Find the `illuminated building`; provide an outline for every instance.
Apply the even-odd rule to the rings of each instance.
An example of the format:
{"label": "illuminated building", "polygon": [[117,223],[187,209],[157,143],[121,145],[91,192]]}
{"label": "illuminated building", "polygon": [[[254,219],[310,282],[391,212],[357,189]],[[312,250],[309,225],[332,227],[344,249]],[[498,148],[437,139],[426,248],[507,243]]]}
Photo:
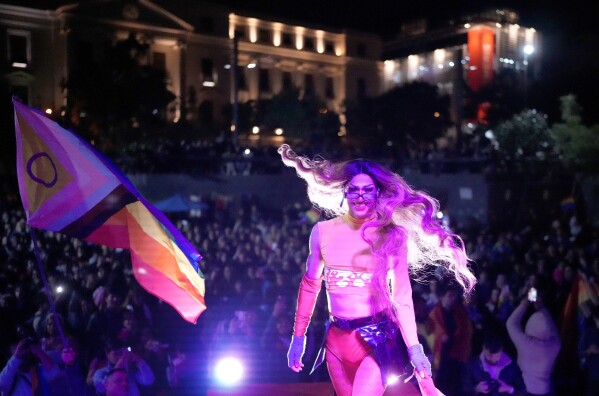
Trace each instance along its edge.
{"label": "illuminated building", "polygon": [[382,41],[377,35],[360,32],[325,30],[321,27],[285,22],[271,18],[236,14],[228,8],[216,5],[178,1],[113,1],[70,3],[50,11],[18,6],[0,5],[0,14],[7,40],[0,40],[19,47],[7,49],[9,66],[0,70],[9,82],[9,88],[35,107],[59,109],[65,105],[66,91],[59,89],[60,81],[68,78],[70,70],[84,62],[95,60],[107,44],[132,37],[150,49],[137,59],[165,71],[167,88],[178,98],[168,106],[165,118],[174,122],[184,117],[192,122],[203,119],[222,125],[228,123],[223,118],[223,108],[233,102],[233,36],[238,35],[238,68],[239,80],[238,95],[240,102],[270,98],[286,87],[299,87],[302,95],[312,94],[323,100],[328,108],[341,114],[345,99],[381,94],[381,65]]}
{"label": "illuminated building", "polygon": [[459,118],[460,99],[465,94],[460,87],[462,80],[471,92],[478,92],[484,87],[492,84],[496,75],[504,70],[513,70],[524,87],[538,72],[540,62],[536,61],[541,55],[541,44],[539,34],[535,29],[519,25],[517,12],[505,9],[492,9],[484,12],[465,16],[458,20],[445,21],[443,26],[428,26],[428,22],[423,19],[401,25],[401,33],[395,40],[385,43],[383,52],[384,64],[383,86],[385,90],[413,81],[423,81],[437,85],[440,93],[452,96],[452,112],[455,120]]}

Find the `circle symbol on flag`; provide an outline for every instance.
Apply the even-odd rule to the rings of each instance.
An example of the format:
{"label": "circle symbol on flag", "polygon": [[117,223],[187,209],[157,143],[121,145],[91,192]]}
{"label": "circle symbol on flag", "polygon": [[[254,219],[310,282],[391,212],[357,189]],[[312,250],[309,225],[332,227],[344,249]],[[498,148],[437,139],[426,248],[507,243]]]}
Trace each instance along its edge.
{"label": "circle symbol on flag", "polygon": [[[57,181],[57,169],[52,159],[47,153],[43,152],[39,152],[31,156],[27,163],[27,172],[31,179],[38,183],[43,185],[48,188],[49,188],[55,185]],[[33,163],[37,160],[41,159],[46,157],[52,167],[53,171],[53,176],[51,180],[47,182],[41,178],[35,175],[34,174],[32,169]],[[46,168],[45,164],[40,167]]]}

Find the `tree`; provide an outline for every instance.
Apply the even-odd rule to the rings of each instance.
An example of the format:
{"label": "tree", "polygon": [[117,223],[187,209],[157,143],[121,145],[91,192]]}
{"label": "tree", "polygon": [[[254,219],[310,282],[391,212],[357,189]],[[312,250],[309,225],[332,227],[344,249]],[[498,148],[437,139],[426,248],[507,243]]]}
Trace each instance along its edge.
{"label": "tree", "polygon": [[327,108],[325,104],[317,98],[311,95],[305,95],[300,98],[300,90],[294,86],[294,88],[286,89],[273,96],[270,101],[263,102],[264,107],[260,106],[263,112],[260,116],[262,123],[272,129],[279,128],[284,128],[286,136],[305,138],[317,138],[325,141],[335,137],[339,129],[339,119],[337,114],[333,111]]}
{"label": "tree", "polygon": [[582,110],[577,101],[575,95],[568,95],[560,98],[561,112],[562,123],[557,123],[553,125],[553,129],[561,156],[566,166],[574,171],[593,174],[599,174],[599,125],[594,125],[590,127],[583,125],[581,116]]}
{"label": "tree", "polygon": [[160,124],[160,115],[164,114],[167,104],[176,98],[166,87],[166,75],[164,71],[145,64],[141,61],[146,58],[149,45],[138,42],[132,32],[127,39],[118,41],[113,45],[107,45],[98,61],[83,57],[75,58],[72,69],[66,84],[68,91],[67,121],[78,128],[82,132],[97,133],[97,138],[104,138],[117,141],[125,138],[137,129],[151,128],[156,123]]}
{"label": "tree", "polygon": [[547,116],[535,110],[526,109],[515,115],[510,119],[498,125],[495,130],[495,135],[498,145],[499,152],[507,159],[545,159],[552,156],[555,151],[555,138],[547,123]]}
{"label": "tree", "polygon": [[376,98],[368,98],[347,104],[347,113],[349,136],[358,137],[375,146],[384,145],[388,140],[395,141],[405,148],[409,145],[429,144],[434,142],[446,129],[450,125],[449,108],[449,97],[445,95],[440,95],[436,86],[420,81],[402,85],[388,91]]}

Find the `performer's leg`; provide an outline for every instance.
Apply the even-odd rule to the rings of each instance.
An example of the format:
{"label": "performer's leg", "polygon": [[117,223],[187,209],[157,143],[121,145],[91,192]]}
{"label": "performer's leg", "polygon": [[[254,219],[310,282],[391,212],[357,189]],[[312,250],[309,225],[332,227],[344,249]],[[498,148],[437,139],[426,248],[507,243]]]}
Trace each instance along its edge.
{"label": "performer's leg", "polygon": [[356,373],[353,385],[353,389],[352,396],[379,396],[384,394],[385,387],[382,381],[380,366],[372,355],[368,355],[363,360],[359,366]]}
{"label": "performer's leg", "polygon": [[329,351],[328,350],[325,356],[328,371],[334,387],[337,396],[352,396],[352,386],[356,372],[355,368],[348,365],[344,365],[339,358]]}

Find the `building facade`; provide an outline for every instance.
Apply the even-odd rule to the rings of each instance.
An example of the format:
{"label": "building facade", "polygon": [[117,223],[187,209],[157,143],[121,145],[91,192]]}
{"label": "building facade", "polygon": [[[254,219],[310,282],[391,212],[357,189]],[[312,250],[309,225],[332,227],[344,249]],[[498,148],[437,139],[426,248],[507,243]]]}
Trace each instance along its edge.
{"label": "building facade", "polygon": [[525,92],[527,86],[538,73],[540,65],[539,59],[542,53],[540,36],[534,28],[521,26],[517,12],[506,9],[490,9],[483,12],[463,16],[456,20],[444,21],[442,25],[431,26],[423,19],[401,25],[401,32],[396,39],[385,43],[383,52],[384,66],[383,89],[387,90],[412,81],[424,81],[436,85],[442,94],[448,94],[452,99],[452,114],[455,122],[460,118],[459,114],[465,90],[476,93],[486,86],[492,85],[497,75],[505,70],[513,70]]}
{"label": "building facade", "polygon": [[[287,87],[298,87],[302,94],[313,94],[324,102],[329,109],[342,113],[345,100],[362,96],[371,96],[381,93],[382,63],[382,42],[378,36],[360,32],[339,31],[285,22],[271,18],[237,14],[233,10],[215,5],[180,1],[115,0],[111,1],[73,3],[48,10],[9,5],[0,5],[1,23],[7,57],[2,73],[9,91],[17,94],[26,102],[36,107],[57,111],[65,106],[67,93],[63,85],[77,61],[97,58],[106,46],[131,37],[149,48],[139,62],[161,69],[166,73],[167,88],[178,98],[167,107],[166,118],[175,123],[183,117],[192,122],[202,120],[225,126],[229,122],[223,114],[223,108],[233,102],[235,95],[243,102],[270,98]],[[238,38],[238,87],[233,84],[233,55],[235,34]]]}

